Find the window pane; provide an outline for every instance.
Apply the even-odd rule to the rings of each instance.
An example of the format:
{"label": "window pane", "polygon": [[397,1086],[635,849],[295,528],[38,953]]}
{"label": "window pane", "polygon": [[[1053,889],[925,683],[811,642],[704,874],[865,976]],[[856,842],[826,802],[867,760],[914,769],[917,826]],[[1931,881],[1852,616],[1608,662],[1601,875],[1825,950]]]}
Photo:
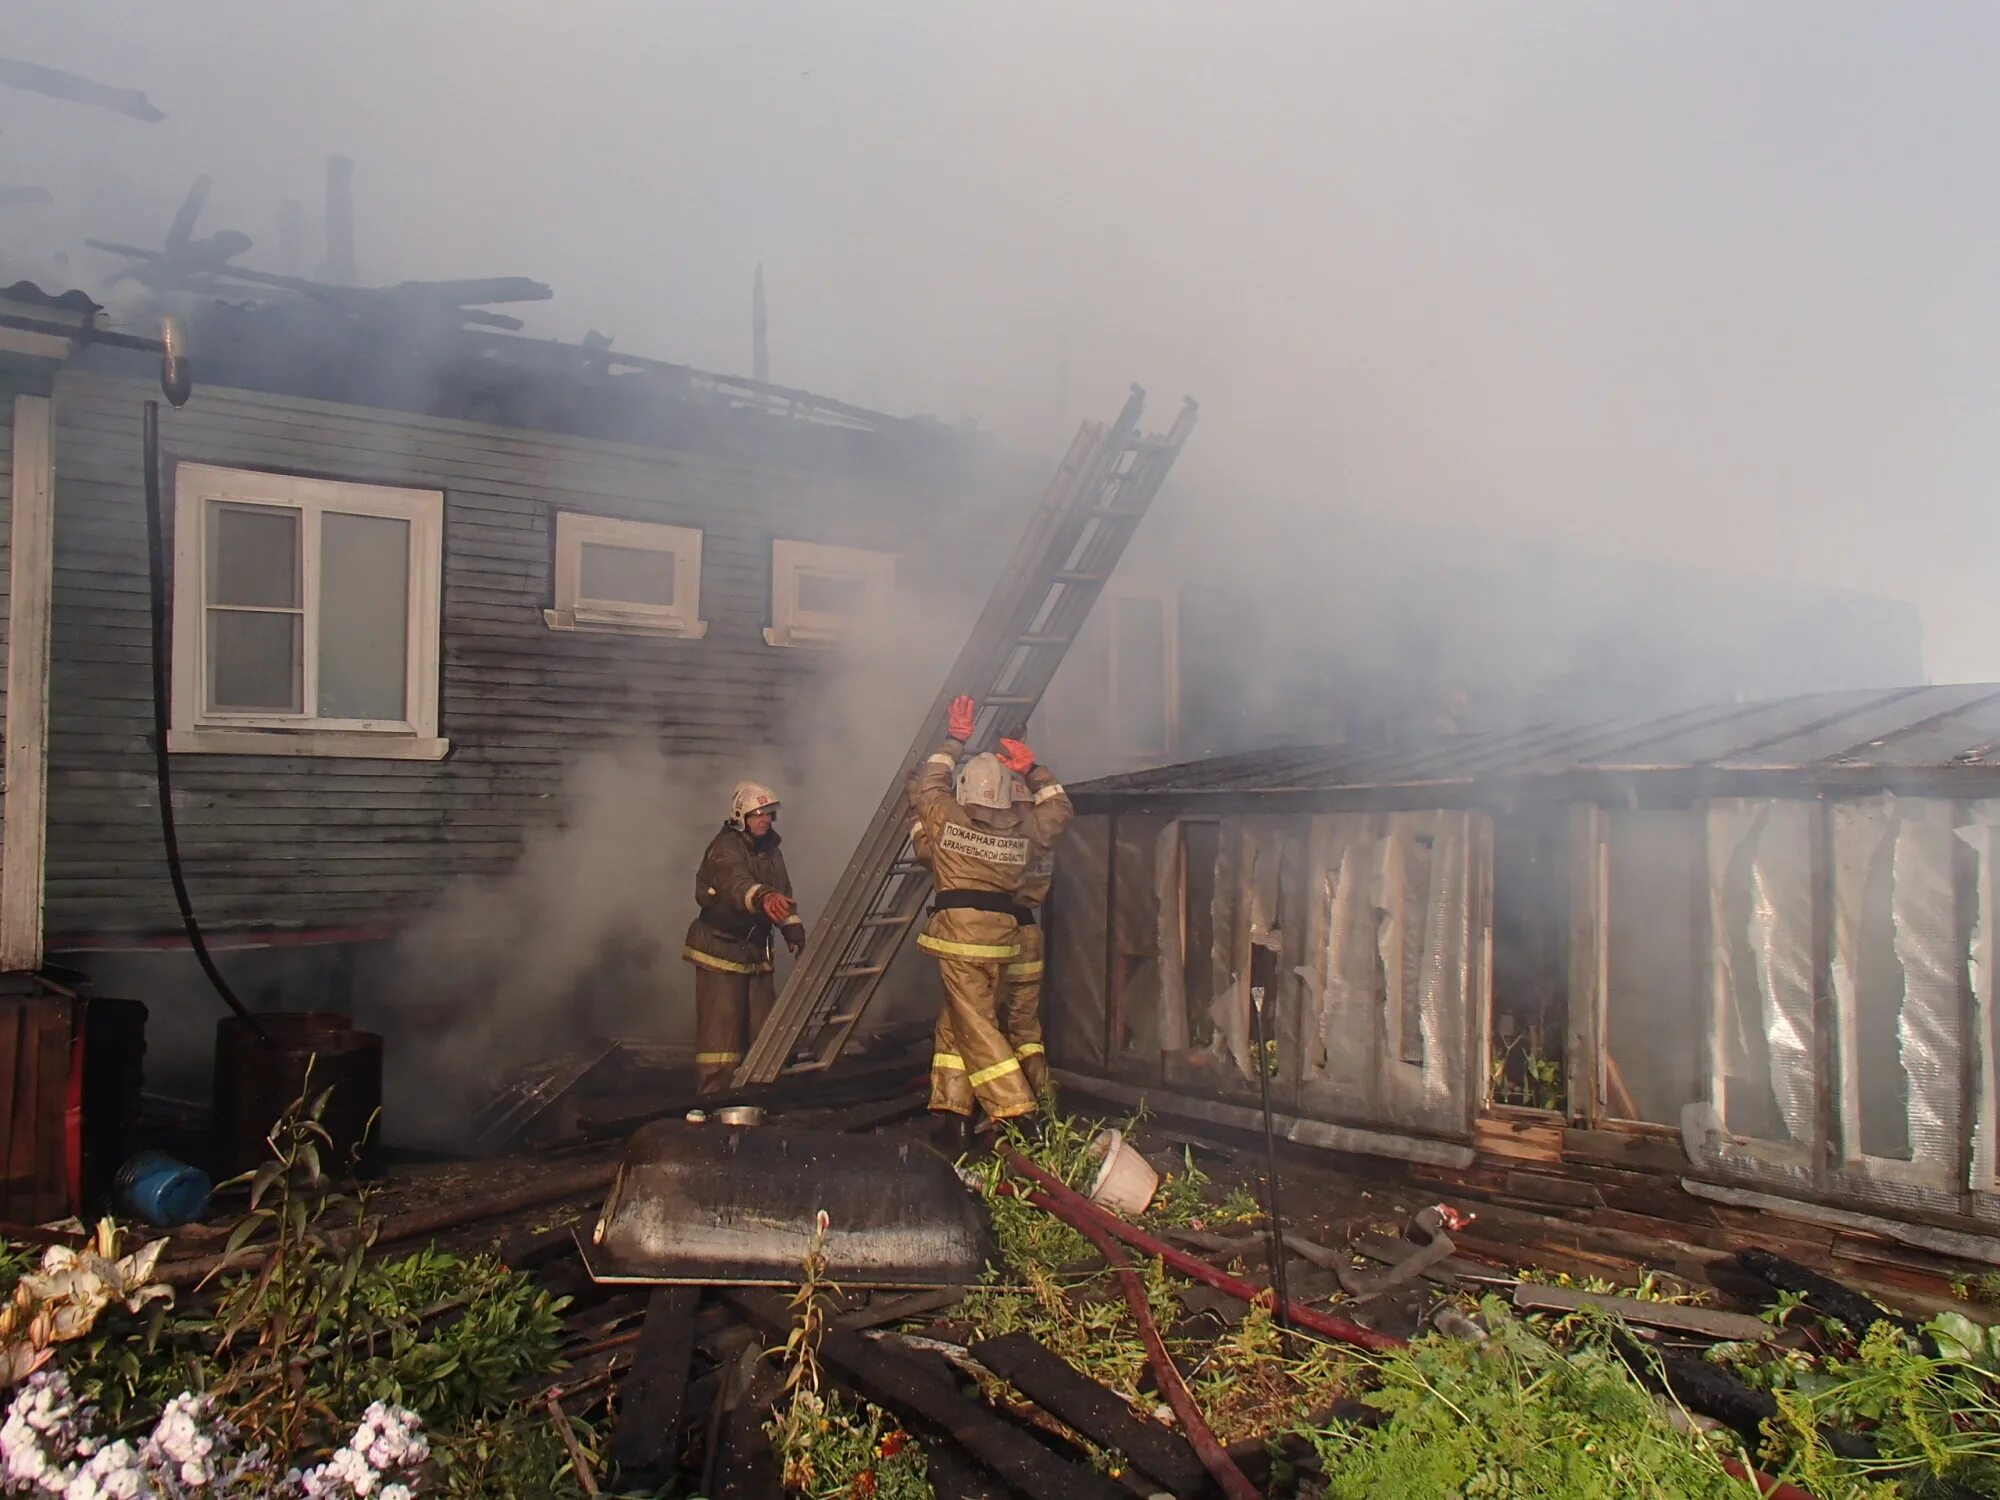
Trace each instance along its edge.
{"label": "window pane", "polygon": [[585,543],[580,550],[579,596],[580,600],[672,607],[675,597],[675,554],[665,551]]}
{"label": "window pane", "polygon": [[276,608],[298,608],[301,602],[299,557],[301,512],[293,509],[209,502],[207,534],[208,604]]}
{"label": "window pane", "polygon": [[321,517],[317,714],[323,718],[405,720],[406,696],[410,522],[399,519],[326,512]]}
{"label": "window pane", "polygon": [[864,602],[867,580],[855,575],[821,572],[800,568],[796,575],[796,607],[800,612],[851,615],[860,613]]}
{"label": "window pane", "polygon": [[212,609],[208,611],[209,710],[302,712],[302,616],[296,613]]}

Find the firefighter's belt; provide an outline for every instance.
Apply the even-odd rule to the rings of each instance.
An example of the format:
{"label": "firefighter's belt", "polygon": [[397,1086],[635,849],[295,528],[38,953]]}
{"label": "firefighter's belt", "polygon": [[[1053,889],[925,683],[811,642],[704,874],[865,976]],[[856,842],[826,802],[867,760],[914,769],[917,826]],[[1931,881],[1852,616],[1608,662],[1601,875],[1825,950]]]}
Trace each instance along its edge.
{"label": "firefighter's belt", "polygon": [[695,965],[718,972],[737,974],[753,974],[773,972],[774,965],[768,959],[760,963],[747,964],[715,956],[701,951],[691,946],[685,946],[681,957]]}
{"label": "firefighter's belt", "polygon": [[1037,920],[1035,907],[1018,905],[1011,908],[1019,926],[1026,927],[1032,927],[1037,925]]}
{"label": "firefighter's belt", "polygon": [[1016,910],[1014,899],[1010,893],[972,890],[946,890],[937,892],[933,902],[933,911],[964,909],[1013,914]]}

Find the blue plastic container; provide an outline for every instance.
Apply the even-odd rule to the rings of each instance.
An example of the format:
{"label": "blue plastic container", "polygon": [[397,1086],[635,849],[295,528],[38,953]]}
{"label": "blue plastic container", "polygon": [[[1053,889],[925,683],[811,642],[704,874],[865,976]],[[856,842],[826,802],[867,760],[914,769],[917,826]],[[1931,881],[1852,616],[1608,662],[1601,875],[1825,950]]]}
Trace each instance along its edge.
{"label": "blue plastic container", "polygon": [[199,1218],[206,1208],[213,1184],[207,1174],[158,1150],[149,1150],[137,1153],[120,1168],[114,1183],[114,1198],[121,1209],[151,1225],[166,1228],[187,1224]]}

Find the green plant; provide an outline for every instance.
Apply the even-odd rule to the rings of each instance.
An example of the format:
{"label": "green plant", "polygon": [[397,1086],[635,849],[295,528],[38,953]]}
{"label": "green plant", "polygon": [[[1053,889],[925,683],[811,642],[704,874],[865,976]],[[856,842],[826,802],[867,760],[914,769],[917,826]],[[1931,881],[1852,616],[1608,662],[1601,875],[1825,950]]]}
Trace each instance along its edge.
{"label": "green plant", "polygon": [[[337,1437],[339,1396],[352,1389],[356,1362],[366,1352],[352,1335],[364,1327],[356,1287],[372,1237],[362,1200],[336,1191],[324,1167],[321,1151],[333,1142],[321,1122],[331,1089],[303,1096],[288,1106],[267,1136],[272,1159],[224,1186],[248,1186],[248,1208],[229,1234],[216,1276],[247,1261],[261,1263],[255,1271],[224,1284],[216,1312],[217,1354],[226,1364],[214,1390],[252,1440],[284,1455],[327,1445]],[[334,1220],[344,1221],[338,1233],[327,1227]]]}
{"label": "green plant", "polygon": [[1328,1500],[1394,1495],[1414,1500],[1503,1496],[1553,1497],[1557,1500],[1749,1500],[1755,1490],[1723,1469],[1722,1454],[1705,1439],[1684,1435],[1669,1424],[1649,1396],[1616,1361],[1592,1350],[1565,1354],[1510,1316],[1504,1304],[1489,1298],[1481,1308],[1491,1336],[1479,1345],[1431,1336],[1373,1362],[1378,1386],[1363,1399],[1388,1417],[1372,1429],[1340,1423],[1304,1430],[1321,1456]]}
{"label": "green plant", "polygon": [[39,1258],[36,1252],[29,1247],[15,1245],[0,1238],[0,1300],[10,1297],[22,1274],[34,1267]]}
{"label": "green plant", "polygon": [[1533,1049],[1528,1032],[1520,1032],[1497,1049],[1490,1062],[1489,1091],[1493,1103],[1561,1113],[1565,1107],[1566,1093],[1563,1066],[1560,1058],[1543,1054]]}
{"label": "green plant", "polygon": [[801,1264],[802,1278],[790,1301],[793,1322],[784,1345],[777,1353],[786,1370],[780,1408],[766,1427],[781,1461],[785,1486],[792,1492],[822,1500],[881,1496],[886,1500],[915,1500],[932,1495],[921,1450],[892,1418],[871,1403],[855,1403],[824,1386],[818,1351],[824,1334],[828,1305],[839,1289],[827,1278],[826,1234],[830,1226],[828,1213],[821,1209]]}
{"label": "green plant", "polygon": [[1989,1270],[1975,1274],[1957,1276],[1951,1283],[1954,1294],[1964,1300],[1976,1301],[1989,1306],[2000,1306],[2000,1271]]}
{"label": "green plant", "polygon": [[1183,1170],[1163,1174],[1154,1197],[1141,1219],[1153,1228],[1189,1228],[1200,1231],[1214,1226],[1252,1224],[1262,1217],[1262,1208],[1242,1186],[1233,1186],[1217,1201],[1212,1196],[1214,1183],[1194,1162],[1191,1148],[1183,1148]]}
{"label": "green plant", "polygon": [[[513,1500],[517,1497],[547,1497],[551,1500],[577,1500],[596,1491],[587,1490],[549,1412],[543,1407],[518,1407],[495,1416],[483,1418],[443,1435],[432,1434],[431,1446],[434,1480],[422,1493],[444,1500]],[[571,1428],[587,1458],[599,1464],[598,1436],[588,1424],[570,1417]]]}
{"label": "green plant", "polygon": [[[1981,1494],[2000,1493],[2000,1388],[1995,1377],[1997,1362],[1983,1330],[1971,1333],[1977,1349],[1965,1347],[1952,1332],[1940,1331],[1938,1356],[1923,1355],[1901,1330],[1880,1322],[1861,1341],[1851,1358],[1830,1357],[1822,1370],[1801,1372],[1792,1384],[1774,1389],[1780,1412],[1770,1449],[1793,1459],[1804,1487],[1823,1495],[1852,1492],[1861,1485],[1897,1482],[1914,1495],[1932,1481],[1946,1481]],[[1837,1457],[1822,1440],[1823,1427],[1865,1428],[1878,1453],[1873,1458]]]}

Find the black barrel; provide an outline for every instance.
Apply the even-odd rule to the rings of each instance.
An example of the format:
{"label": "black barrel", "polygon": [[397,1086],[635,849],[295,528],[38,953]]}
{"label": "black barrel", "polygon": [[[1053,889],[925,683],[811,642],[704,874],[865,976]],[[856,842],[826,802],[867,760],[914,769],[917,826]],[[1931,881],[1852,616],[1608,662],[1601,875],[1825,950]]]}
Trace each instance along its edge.
{"label": "black barrel", "polygon": [[288,1106],[303,1095],[333,1089],[320,1123],[332,1138],[332,1149],[323,1153],[328,1171],[341,1172],[359,1151],[357,1170],[369,1176],[379,1165],[380,1125],[368,1129],[382,1102],[382,1037],[354,1029],[349,1016],[327,1011],[257,1015],[267,1037],[262,1041],[244,1021],[231,1015],[218,1021],[215,1060],[215,1140],[221,1168],[228,1174],[250,1170],[270,1156],[267,1135]]}

